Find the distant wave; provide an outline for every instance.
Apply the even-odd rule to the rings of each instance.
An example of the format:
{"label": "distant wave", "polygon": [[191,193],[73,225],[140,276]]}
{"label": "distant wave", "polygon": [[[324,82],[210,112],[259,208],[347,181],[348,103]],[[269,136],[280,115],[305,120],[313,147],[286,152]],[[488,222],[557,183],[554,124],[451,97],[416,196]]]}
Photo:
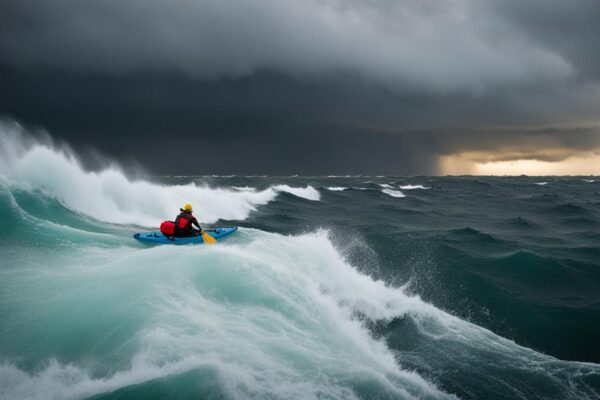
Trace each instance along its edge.
{"label": "distant wave", "polygon": [[512,225],[516,227],[523,228],[532,229],[536,229],[540,227],[540,225],[526,218],[520,216],[509,219],[507,222]]}
{"label": "distant wave", "polygon": [[288,186],[290,185],[277,185],[273,187],[273,189],[280,192],[286,192],[298,197],[313,201],[320,201],[320,194],[317,189],[309,185],[303,188],[293,187]]}
{"label": "distant wave", "polygon": [[389,189],[384,189],[380,191],[382,192],[389,195],[390,196],[398,198],[400,198],[407,197],[400,191]]}
{"label": "distant wave", "polygon": [[426,187],[422,185],[402,185],[398,188],[405,190],[425,189],[430,189],[430,187]]}
{"label": "distant wave", "polygon": [[547,182],[535,182],[536,185],[540,185],[541,186],[546,185],[549,183]]}
{"label": "distant wave", "polygon": [[327,190],[334,191],[343,191],[349,189],[346,187],[326,187]]}
{"label": "distant wave", "polygon": [[448,242],[465,241],[470,243],[474,241],[478,243],[494,243],[498,244],[504,242],[499,239],[488,233],[485,233],[481,231],[467,226],[467,227],[456,229],[451,229],[444,233],[444,237]]}
{"label": "distant wave", "polygon": [[[309,200],[316,201],[320,200],[320,194],[317,189],[309,185],[309,186],[303,188],[301,187],[292,187],[288,185],[275,185],[266,190],[273,190],[277,192],[285,192],[291,194],[295,196]],[[232,188],[238,191],[243,192],[257,192],[256,188],[247,186],[241,187],[233,186]]]}
{"label": "distant wave", "polygon": [[558,217],[573,216],[582,216],[586,217],[591,215],[590,211],[586,208],[583,205],[569,202],[565,203],[559,204],[553,206],[549,208],[549,212]]}

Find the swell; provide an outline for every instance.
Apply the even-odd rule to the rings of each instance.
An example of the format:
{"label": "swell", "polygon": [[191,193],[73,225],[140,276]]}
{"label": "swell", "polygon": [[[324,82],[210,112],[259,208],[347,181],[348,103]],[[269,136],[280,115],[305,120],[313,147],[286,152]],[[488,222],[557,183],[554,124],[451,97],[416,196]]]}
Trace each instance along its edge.
{"label": "swell", "polygon": [[[52,266],[53,273],[11,277],[1,285],[15,285],[19,279],[28,279],[34,289],[31,308],[19,311],[34,314],[3,327],[2,355],[10,355],[9,349],[24,348],[24,343],[35,343],[28,353],[19,353],[20,362],[6,360],[0,370],[0,396],[8,398],[82,398],[140,384],[139,390],[158,379],[195,371],[199,374],[214,374],[225,397],[238,398],[452,398],[451,392],[470,397],[444,377],[444,371],[459,369],[468,387],[477,379],[496,384],[489,394],[534,398],[578,398],[599,396],[589,381],[600,375],[600,367],[595,364],[561,361],[520,346],[485,329],[448,314],[399,287],[393,287],[358,272],[337,252],[326,231],[290,237],[244,229],[237,239],[214,247],[188,247],[185,252],[169,246],[142,250],[125,247],[109,253],[79,249],[77,259],[86,261]],[[372,323],[389,327],[403,323],[410,334],[400,346],[397,337],[375,338]],[[62,335],[54,337],[51,330],[29,329],[41,320],[49,326],[61,319]],[[419,343],[431,350],[415,358],[410,346]],[[3,299],[3,307],[13,307],[19,300]],[[537,389],[531,391],[523,382],[535,379]],[[22,329],[27,335],[13,335],[15,329]]]}

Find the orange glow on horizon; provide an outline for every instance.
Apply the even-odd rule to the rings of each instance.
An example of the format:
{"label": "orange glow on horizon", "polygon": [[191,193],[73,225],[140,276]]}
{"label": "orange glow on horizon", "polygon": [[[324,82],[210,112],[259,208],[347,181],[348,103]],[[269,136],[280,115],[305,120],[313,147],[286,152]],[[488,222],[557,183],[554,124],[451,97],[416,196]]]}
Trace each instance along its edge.
{"label": "orange glow on horizon", "polygon": [[592,154],[570,157],[560,161],[545,161],[529,159],[522,159],[507,161],[494,161],[484,162],[470,159],[468,154],[459,154],[447,156],[443,156],[439,158],[439,167],[441,175],[552,175],[600,175],[600,154]]}

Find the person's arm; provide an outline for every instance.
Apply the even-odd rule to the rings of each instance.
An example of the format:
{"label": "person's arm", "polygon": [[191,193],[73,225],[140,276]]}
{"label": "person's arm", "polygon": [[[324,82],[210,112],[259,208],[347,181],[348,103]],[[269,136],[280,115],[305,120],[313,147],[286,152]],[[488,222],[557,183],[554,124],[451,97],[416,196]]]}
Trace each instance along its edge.
{"label": "person's arm", "polygon": [[192,225],[195,225],[201,233],[202,229],[199,224],[196,218],[194,217],[192,221],[191,220]]}

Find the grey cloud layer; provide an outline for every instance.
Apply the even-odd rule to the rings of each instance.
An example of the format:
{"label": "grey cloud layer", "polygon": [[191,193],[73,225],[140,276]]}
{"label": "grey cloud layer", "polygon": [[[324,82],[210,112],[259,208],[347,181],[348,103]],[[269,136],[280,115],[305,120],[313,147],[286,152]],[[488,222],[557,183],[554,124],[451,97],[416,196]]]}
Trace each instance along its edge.
{"label": "grey cloud layer", "polygon": [[[132,156],[168,172],[198,173],[197,147],[214,168],[224,152],[237,161],[224,169],[203,171],[207,173],[436,173],[436,156],[477,151],[481,160],[499,160],[526,157],[553,161],[600,149],[600,76],[600,0],[216,0],[5,0],[0,2],[0,114],[41,125],[76,145],[96,147],[120,157]],[[177,140],[191,144],[182,161],[155,162]]]}
{"label": "grey cloud layer", "polygon": [[[272,70],[297,76],[325,74],[340,71],[354,73],[369,80],[398,89],[441,91],[468,90],[476,92],[501,85],[524,85],[539,81],[563,80],[572,76],[577,67],[573,55],[530,32],[529,22],[535,19],[535,15],[524,21],[508,15],[498,1],[480,0],[410,0],[388,1],[308,0],[287,1],[273,0],[97,0],[87,1],[65,0],[5,0],[0,8],[0,53],[4,60],[18,66],[41,65],[72,70],[117,73],[151,70],[162,72],[181,71],[194,78],[241,77],[262,70]],[[540,8],[552,8],[559,12],[566,7],[556,3]],[[568,4],[587,3],[582,0],[576,0]],[[515,9],[525,8],[516,4]]]}

